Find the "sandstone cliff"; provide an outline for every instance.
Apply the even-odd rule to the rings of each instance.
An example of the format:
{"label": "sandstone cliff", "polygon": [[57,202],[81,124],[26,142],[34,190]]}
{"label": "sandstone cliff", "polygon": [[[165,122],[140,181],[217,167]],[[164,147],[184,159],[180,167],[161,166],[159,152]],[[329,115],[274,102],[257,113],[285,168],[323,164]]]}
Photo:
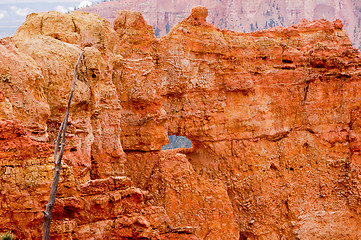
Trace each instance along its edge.
{"label": "sandstone cliff", "polygon": [[123,1],[115,1],[105,2],[81,9],[81,10],[97,14],[107,19],[112,23],[116,16],[119,9],[125,9],[138,11],[142,12],[147,22],[154,27],[156,36],[164,36],[175,25],[189,14],[191,8],[200,5],[207,7],[209,11],[208,21],[221,29],[227,29],[239,32],[248,32],[265,29],[276,26],[290,26],[298,23],[303,19],[311,20],[326,19],[330,21],[341,19],[344,25],[344,27],[355,47],[361,49],[361,2],[358,0],[338,0],[334,1],[316,0],[300,0],[296,1],[276,0],[202,0],[178,0],[174,1],[160,0],[141,0]]}
{"label": "sandstone cliff", "polygon": [[[361,143],[361,58],[344,31],[341,21],[304,21],[290,27],[278,27],[251,33],[238,33],[219,29],[206,21],[208,9],[199,7],[192,10],[191,15],[178,23],[169,34],[158,40],[140,12],[120,11],[112,26],[107,20],[93,14],[78,12],[67,14],[52,12],[29,15],[14,37],[0,40],[0,53],[0,230],[12,230],[20,239],[38,239],[40,235],[43,209],[48,196],[52,172],[51,144],[64,114],[75,62],[80,51],[84,49],[84,57],[78,69],[79,78],[70,116],[62,176],[56,205],[52,232],[54,239],[347,239],[359,239],[361,235],[360,149]],[[168,141],[168,135],[185,136],[192,141],[193,149],[160,150]]]}

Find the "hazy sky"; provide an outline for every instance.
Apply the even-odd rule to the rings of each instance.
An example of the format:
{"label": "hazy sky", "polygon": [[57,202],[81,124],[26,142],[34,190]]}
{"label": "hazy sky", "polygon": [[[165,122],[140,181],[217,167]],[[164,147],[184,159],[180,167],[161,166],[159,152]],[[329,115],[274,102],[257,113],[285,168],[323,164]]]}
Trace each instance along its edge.
{"label": "hazy sky", "polygon": [[96,0],[48,0],[15,0],[11,1],[7,0],[0,0],[0,38],[13,35],[18,27],[24,22],[27,15],[31,13],[38,12],[42,12],[54,10],[56,11],[65,12],[72,11],[76,7],[78,8],[86,6],[92,5],[93,2],[100,2]]}

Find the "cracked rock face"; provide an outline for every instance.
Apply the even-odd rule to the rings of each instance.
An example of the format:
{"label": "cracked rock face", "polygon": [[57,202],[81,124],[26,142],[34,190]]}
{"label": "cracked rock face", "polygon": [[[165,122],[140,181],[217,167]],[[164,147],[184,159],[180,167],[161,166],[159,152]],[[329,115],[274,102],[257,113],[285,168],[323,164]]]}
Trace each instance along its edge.
{"label": "cracked rock face", "polygon": [[[238,33],[219,29],[206,22],[207,8],[197,7],[165,36],[158,40],[139,12],[120,11],[113,27],[107,21],[95,15],[79,12],[64,14],[53,12],[29,15],[14,37],[1,40],[0,101],[0,230],[10,230],[23,239],[33,239],[40,236],[43,209],[47,199],[52,171],[50,148],[64,114],[75,62],[82,48],[85,56],[79,65],[76,92],[71,109],[61,183],[55,208],[52,235],[57,239],[256,239],[357,239],[361,237],[360,152],[361,64],[359,52],[354,49],[340,21],[303,21],[289,28],[279,27],[252,33]],[[185,136],[192,141],[193,149],[160,150],[168,141],[167,135]],[[15,202],[20,198],[24,199],[21,205]]]}

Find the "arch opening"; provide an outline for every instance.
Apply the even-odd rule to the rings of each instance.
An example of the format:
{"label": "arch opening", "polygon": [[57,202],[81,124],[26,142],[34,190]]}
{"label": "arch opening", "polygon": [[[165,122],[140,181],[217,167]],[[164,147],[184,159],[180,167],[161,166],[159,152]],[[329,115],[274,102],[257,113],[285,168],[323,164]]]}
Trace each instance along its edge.
{"label": "arch opening", "polygon": [[169,143],[161,148],[161,150],[165,150],[181,148],[192,148],[193,146],[192,141],[185,137],[186,136],[168,135]]}

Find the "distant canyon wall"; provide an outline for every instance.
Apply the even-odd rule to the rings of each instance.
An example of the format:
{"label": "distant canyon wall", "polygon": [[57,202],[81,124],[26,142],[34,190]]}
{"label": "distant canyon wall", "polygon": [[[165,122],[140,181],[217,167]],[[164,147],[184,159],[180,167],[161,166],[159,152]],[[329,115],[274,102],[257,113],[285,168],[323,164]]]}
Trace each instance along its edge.
{"label": "distant canyon wall", "polygon": [[209,11],[208,21],[219,28],[232,30],[238,32],[248,32],[261,30],[276,26],[290,26],[299,22],[303,19],[312,20],[322,19],[323,18],[331,21],[339,19],[343,22],[344,27],[355,47],[361,49],[361,2],[358,0],[305,0],[298,1],[282,0],[177,0],[170,1],[164,0],[138,0],[132,1],[126,0],[101,3],[80,10],[95,13],[107,19],[112,23],[120,9],[124,9],[140,11],[146,20],[154,29],[157,37],[164,36],[176,24],[187,16],[192,8],[199,5],[207,7]]}

